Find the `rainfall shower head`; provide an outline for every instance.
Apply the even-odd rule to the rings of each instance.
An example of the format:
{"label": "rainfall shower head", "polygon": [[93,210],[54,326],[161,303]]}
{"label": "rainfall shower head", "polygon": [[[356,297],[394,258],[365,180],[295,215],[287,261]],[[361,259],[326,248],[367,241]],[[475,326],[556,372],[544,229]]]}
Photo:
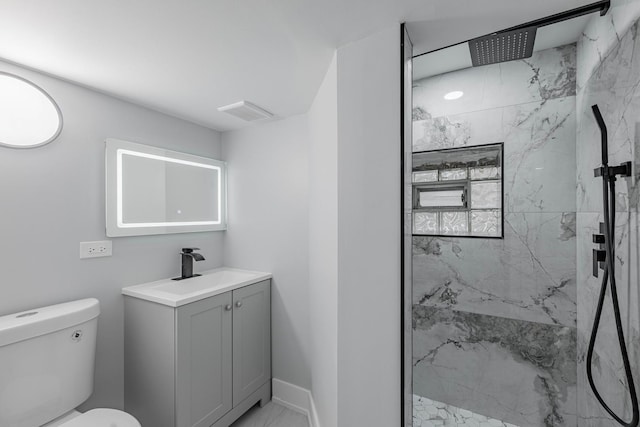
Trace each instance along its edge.
{"label": "rainfall shower head", "polygon": [[509,61],[527,58],[532,56],[537,27],[534,26],[496,33],[471,40],[468,42],[473,66],[480,66]]}

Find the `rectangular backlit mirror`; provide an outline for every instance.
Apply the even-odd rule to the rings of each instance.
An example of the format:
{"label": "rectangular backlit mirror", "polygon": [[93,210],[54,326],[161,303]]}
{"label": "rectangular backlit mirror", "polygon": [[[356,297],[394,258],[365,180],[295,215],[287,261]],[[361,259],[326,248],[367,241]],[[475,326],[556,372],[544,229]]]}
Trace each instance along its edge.
{"label": "rectangular backlit mirror", "polygon": [[222,161],[115,139],[107,139],[105,152],[106,164],[106,232],[109,237],[226,230],[226,164]]}

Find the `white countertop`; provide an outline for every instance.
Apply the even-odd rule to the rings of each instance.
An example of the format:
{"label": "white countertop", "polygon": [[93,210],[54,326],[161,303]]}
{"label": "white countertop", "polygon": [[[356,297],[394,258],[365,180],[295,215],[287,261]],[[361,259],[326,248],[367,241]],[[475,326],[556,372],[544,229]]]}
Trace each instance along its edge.
{"label": "white countertop", "polygon": [[141,299],[173,307],[177,307],[262,281],[272,278],[271,273],[252,271],[223,267],[202,272],[200,276],[177,281],[170,279],[166,279],[123,288],[121,294]]}

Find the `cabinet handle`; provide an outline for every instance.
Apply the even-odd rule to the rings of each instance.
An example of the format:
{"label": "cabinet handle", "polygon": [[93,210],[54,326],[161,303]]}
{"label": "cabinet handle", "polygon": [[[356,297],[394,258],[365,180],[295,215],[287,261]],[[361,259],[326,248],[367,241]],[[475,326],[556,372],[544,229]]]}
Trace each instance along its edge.
{"label": "cabinet handle", "polygon": [[242,302],[241,301],[237,301],[235,305],[236,305],[237,308],[240,308],[242,306]]}
{"label": "cabinet handle", "polygon": [[228,304],[225,306],[225,310],[228,311],[230,311],[232,309],[232,305]]}

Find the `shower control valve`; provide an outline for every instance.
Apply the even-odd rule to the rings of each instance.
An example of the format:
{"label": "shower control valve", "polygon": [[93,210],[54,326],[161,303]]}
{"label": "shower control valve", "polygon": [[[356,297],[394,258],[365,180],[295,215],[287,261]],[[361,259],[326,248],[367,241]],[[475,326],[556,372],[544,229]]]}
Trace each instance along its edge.
{"label": "shower control valve", "polygon": [[606,252],[605,250],[597,249],[593,249],[593,267],[592,272],[594,277],[598,278],[598,272],[599,268],[603,268],[603,264],[606,259]]}
{"label": "shower control valve", "polygon": [[606,231],[604,222],[599,222],[599,233],[593,234],[592,239],[593,243],[598,245],[598,249],[593,249],[593,268],[592,270],[593,276],[597,278],[599,274],[599,269],[604,269],[606,258],[606,254],[605,245],[606,241],[605,232]]}

